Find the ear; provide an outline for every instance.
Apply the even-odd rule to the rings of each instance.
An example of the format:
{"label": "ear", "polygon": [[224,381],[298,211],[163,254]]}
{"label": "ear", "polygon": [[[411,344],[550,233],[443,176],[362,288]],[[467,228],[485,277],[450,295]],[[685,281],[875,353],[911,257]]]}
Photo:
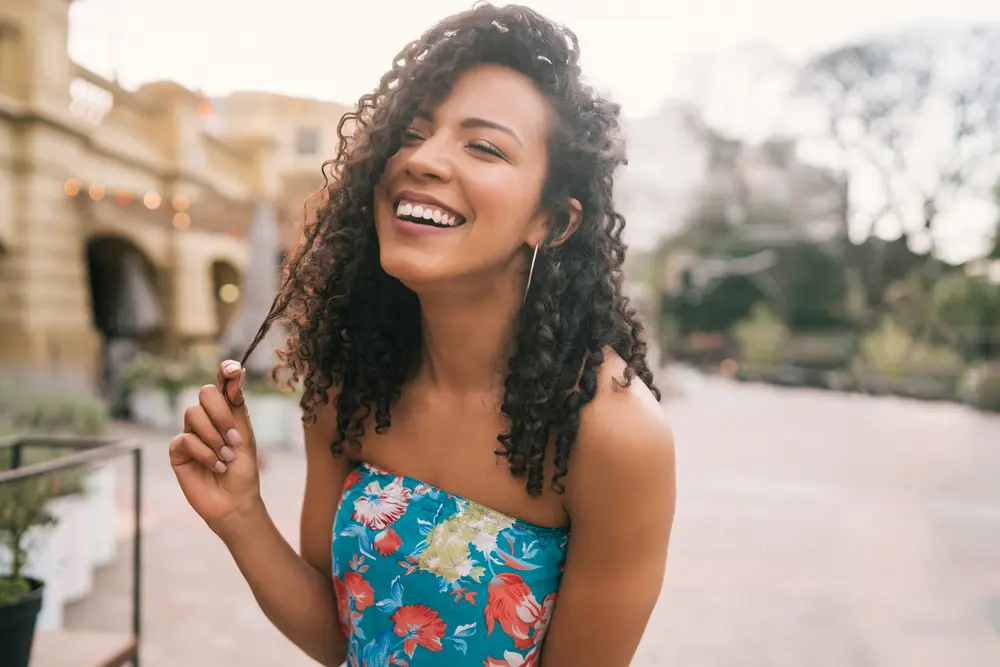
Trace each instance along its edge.
{"label": "ear", "polygon": [[[568,217],[564,228],[557,238],[545,245],[547,247],[558,247],[564,243],[578,230],[582,220],[583,211],[580,202],[574,198],[568,198],[566,210]],[[546,227],[551,226],[551,216],[550,218]]]}

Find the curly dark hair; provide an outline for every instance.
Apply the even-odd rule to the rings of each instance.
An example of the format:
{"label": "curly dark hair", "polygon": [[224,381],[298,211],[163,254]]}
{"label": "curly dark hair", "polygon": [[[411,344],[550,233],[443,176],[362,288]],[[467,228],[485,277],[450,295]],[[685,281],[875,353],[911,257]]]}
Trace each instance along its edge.
{"label": "curly dark hair", "polygon": [[[285,263],[280,290],[265,321],[243,358],[244,362],[275,320],[283,322],[290,333],[278,366],[303,385],[303,421],[309,423],[336,387],[337,425],[331,448],[335,456],[343,453],[344,443],[358,445],[373,414],[376,432],[384,433],[391,425],[391,409],[416,366],[421,345],[420,306],[416,294],[381,269],[373,209],[373,191],[389,159],[400,149],[404,133],[418,111],[432,109],[446,97],[458,75],[479,62],[503,65],[529,77],[552,105],[556,121],[550,137],[548,176],[541,202],[559,213],[539,254],[527,299],[514,323],[514,353],[508,361],[501,411],[510,427],[498,435],[498,454],[507,457],[512,474],[526,479],[527,492],[536,497],[542,493],[546,451],[554,435],[554,471],[550,488],[561,494],[570,452],[577,435],[581,408],[594,398],[604,349],[609,346],[627,362],[618,384],[625,387],[637,376],[660,398],[646,360],[643,328],[622,289],[626,247],[621,238],[625,222],[613,203],[613,174],[626,161],[619,126],[620,107],[602,98],[581,76],[576,34],[523,6],[478,4],[435,25],[399,53],[373,93],[362,95],[355,110],[340,119],[338,156],[322,165],[325,182],[318,212],[306,223],[302,245]],[[562,244],[550,245],[568,225],[567,199],[574,197],[584,210],[579,228]]]}

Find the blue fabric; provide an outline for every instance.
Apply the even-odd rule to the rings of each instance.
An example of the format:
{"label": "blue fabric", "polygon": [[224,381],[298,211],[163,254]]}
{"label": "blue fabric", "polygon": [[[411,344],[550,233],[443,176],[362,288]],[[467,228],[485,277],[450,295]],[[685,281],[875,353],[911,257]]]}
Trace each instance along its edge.
{"label": "blue fabric", "polygon": [[544,635],[555,604],[568,542],[568,529],[535,526],[406,476],[397,475],[369,464],[361,464],[348,476],[334,525],[333,578],[342,630],[349,641],[348,666],[353,667],[474,665],[523,667],[538,664]]}

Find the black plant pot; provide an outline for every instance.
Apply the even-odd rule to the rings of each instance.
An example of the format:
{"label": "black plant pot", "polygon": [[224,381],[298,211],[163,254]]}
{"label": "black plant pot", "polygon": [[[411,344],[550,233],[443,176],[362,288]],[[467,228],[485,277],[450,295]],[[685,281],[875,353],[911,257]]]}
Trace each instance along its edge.
{"label": "black plant pot", "polygon": [[28,593],[12,602],[0,603],[0,647],[4,647],[0,654],[0,667],[28,667],[35,631],[36,621],[41,608],[44,585],[41,581],[30,579],[31,589]]}

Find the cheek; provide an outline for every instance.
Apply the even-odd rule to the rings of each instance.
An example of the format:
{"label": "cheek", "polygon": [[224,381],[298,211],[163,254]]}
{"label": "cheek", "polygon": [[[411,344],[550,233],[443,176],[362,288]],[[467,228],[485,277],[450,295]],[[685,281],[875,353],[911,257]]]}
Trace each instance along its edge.
{"label": "cheek", "polygon": [[476,203],[477,218],[493,226],[501,227],[513,234],[518,234],[530,220],[538,208],[541,186],[535,177],[512,170],[497,170],[497,172],[476,180],[475,184],[470,184],[470,194]]}

